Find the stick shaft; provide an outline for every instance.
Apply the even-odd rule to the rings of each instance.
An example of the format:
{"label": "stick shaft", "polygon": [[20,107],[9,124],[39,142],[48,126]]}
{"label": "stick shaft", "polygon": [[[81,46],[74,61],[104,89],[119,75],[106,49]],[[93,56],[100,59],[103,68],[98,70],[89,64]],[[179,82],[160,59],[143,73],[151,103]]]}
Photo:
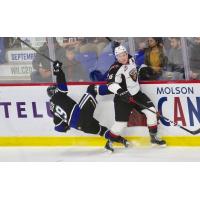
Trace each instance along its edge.
{"label": "stick shaft", "polygon": [[190,134],[194,134],[193,131],[190,130],[180,125],[175,122],[160,114],[155,112],[144,105],[138,102],[135,102],[136,104],[143,108],[148,110],[153,113],[166,120],[172,124],[173,124],[178,127],[190,133]]}
{"label": "stick shaft", "polygon": [[104,37],[110,42],[112,42],[112,39],[109,37]]}
{"label": "stick shaft", "polygon": [[33,50],[37,53],[45,58],[50,61],[54,63],[56,61],[53,60],[49,57],[44,54],[41,53],[36,49],[30,45],[26,42],[22,40],[22,39],[18,37],[17,39],[22,43],[28,47]]}

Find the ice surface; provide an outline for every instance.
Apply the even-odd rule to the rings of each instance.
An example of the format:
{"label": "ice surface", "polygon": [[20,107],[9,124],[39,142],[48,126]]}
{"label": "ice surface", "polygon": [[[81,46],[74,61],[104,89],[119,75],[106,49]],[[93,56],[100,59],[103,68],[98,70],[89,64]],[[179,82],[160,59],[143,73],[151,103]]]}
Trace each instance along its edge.
{"label": "ice surface", "polygon": [[166,162],[175,161],[200,161],[200,147],[167,147],[163,148],[159,147],[132,147],[127,149],[123,148],[116,148],[115,153],[111,154],[103,151],[105,150],[101,147],[0,147],[0,161],[37,161],[42,162],[53,161],[57,162],[68,161],[92,161],[94,162],[99,161],[108,162],[117,161],[121,162],[136,161],[141,161],[139,162],[148,161],[168,161]]}

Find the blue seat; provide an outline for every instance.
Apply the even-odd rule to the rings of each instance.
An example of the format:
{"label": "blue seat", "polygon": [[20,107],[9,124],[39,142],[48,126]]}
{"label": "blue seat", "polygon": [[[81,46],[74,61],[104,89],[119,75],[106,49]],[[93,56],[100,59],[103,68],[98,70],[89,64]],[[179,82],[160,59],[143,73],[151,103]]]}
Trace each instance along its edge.
{"label": "blue seat", "polygon": [[80,62],[85,69],[86,73],[88,73],[95,69],[97,61],[97,56],[96,52],[86,52],[82,53],[79,53],[75,55],[75,59]]}
{"label": "blue seat", "polygon": [[135,62],[138,68],[143,64],[144,64],[145,55],[145,51],[143,50],[139,50],[139,51],[135,53],[134,58],[135,58]]}
{"label": "blue seat", "polygon": [[102,72],[103,73],[105,73],[109,68],[115,61],[115,57],[113,53],[111,52],[102,52],[104,53],[100,54],[97,62],[96,69]]}

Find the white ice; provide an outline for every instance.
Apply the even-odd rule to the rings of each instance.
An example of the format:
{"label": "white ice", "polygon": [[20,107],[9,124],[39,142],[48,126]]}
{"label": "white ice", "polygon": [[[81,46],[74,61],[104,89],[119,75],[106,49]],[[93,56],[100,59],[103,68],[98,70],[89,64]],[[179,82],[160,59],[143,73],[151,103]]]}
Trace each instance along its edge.
{"label": "white ice", "polygon": [[28,162],[32,161],[45,162],[52,161],[56,162],[79,161],[91,161],[95,162],[97,161],[108,162],[117,161],[121,162],[138,161],[142,162],[145,161],[168,161],[166,162],[175,161],[179,162],[182,161],[200,161],[200,147],[167,147],[163,148],[157,147],[132,147],[127,149],[121,148],[116,148],[115,153],[110,154],[104,151],[103,147],[0,147],[0,161],[8,161],[6,162],[15,161],[19,161]]}

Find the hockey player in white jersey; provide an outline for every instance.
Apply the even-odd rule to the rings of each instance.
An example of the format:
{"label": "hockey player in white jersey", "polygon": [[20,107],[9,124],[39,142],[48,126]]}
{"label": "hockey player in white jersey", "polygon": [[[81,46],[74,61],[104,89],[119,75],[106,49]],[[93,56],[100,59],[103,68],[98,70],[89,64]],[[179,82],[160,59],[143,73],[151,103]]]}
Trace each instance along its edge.
{"label": "hockey player in white jersey", "polygon": [[[116,47],[114,52],[117,60],[114,64],[110,67],[108,75],[108,90],[115,94],[114,100],[115,116],[115,122],[111,128],[112,132],[119,135],[123,134],[123,130],[127,125],[128,120],[131,112],[133,108],[142,113],[146,116],[147,120],[147,124],[149,131],[152,144],[161,145],[166,145],[165,141],[158,137],[157,132],[157,116],[153,113],[148,110],[143,108],[139,106],[136,102],[138,102],[143,105],[155,112],[156,112],[155,107],[152,102],[148,97],[148,96],[140,91],[140,86],[138,81],[138,77],[139,73],[134,60],[132,56],[128,54],[126,48],[120,45],[120,46]],[[112,142],[108,141],[105,147],[111,146]]]}

